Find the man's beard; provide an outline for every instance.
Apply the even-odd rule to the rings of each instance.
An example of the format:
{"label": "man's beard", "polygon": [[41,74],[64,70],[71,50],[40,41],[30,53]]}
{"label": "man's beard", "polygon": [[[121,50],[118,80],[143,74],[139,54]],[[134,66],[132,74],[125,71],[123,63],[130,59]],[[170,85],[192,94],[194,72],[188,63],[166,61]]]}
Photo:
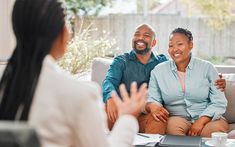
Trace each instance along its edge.
{"label": "man's beard", "polygon": [[[143,55],[147,54],[151,49],[152,48],[148,48],[148,43],[142,40],[136,40],[138,41],[134,41],[134,46],[133,50],[134,50],[136,54]],[[137,42],[139,42],[140,41],[145,44],[146,48],[143,50],[138,50],[136,46]]]}

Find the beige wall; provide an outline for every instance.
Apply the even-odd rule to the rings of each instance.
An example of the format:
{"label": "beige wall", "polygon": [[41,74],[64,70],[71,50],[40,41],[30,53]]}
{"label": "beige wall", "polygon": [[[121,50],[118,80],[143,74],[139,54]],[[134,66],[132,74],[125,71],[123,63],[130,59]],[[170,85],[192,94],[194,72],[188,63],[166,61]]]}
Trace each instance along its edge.
{"label": "beige wall", "polygon": [[1,0],[0,3],[0,59],[8,58],[12,52],[13,49],[15,45],[15,41],[12,29],[11,20],[11,15],[13,4],[15,0]]}

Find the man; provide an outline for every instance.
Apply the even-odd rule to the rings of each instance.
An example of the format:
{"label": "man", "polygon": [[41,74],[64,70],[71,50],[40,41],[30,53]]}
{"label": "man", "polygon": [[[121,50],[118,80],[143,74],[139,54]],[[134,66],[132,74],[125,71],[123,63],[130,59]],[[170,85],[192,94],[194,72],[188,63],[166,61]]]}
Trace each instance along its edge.
{"label": "man", "polygon": [[[151,70],[158,64],[167,60],[166,56],[160,55],[155,56],[152,51],[152,48],[156,45],[155,32],[151,26],[147,24],[142,24],[137,27],[132,40],[132,45],[133,49],[130,53],[126,53],[115,58],[109,69],[105,79],[103,82],[103,88],[102,86],[103,94],[103,100],[106,104],[106,110],[108,118],[108,123],[110,130],[113,126],[113,125],[117,118],[117,109],[115,105],[111,96],[111,91],[115,91],[119,94],[118,88],[121,83],[124,83],[129,93],[130,91],[130,85],[133,81],[137,82],[138,87],[143,83],[148,83],[149,81]],[[141,114],[138,118],[140,129],[139,131],[142,133],[152,133],[165,134],[166,122],[159,121],[149,113],[147,114]],[[223,90],[225,86],[225,79],[220,79],[216,81],[218,87]],[[163,108],[156,110],[168,115],[168,112]]]}

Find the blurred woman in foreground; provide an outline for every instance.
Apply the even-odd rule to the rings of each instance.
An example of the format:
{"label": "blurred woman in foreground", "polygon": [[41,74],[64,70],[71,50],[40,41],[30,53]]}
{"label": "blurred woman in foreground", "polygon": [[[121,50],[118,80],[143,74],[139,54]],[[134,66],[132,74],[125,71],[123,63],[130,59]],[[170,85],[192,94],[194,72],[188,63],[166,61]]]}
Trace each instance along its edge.
{"label": "blurred woman in foreground", "polygon": [[119,118],[113,130],[108,137],[105,133],[106,123],[98,103],[101,99],[99,88],[93,82],[83,82],[77,81],[67,75],[57,67],[56,60],[64,54],[68,39],[68,31],[65,22],[64,10],[61,5],[57,0],[16,0],[14,5],[12,17],[13,27],[16,38],[17,45],[11,57],[2,77],[0,84],[0,120],[28,120],[30,125],[34,126],[41,137],[43,146],[70,147],[74,146],[85,147],[127,147],[132,145],[133,138],[138,130],[138,124],[135,117],[140,111],[145,102],[147,90],[146,84],[143,84],[138,93],[136,83],[132,84],[131,92],[131,96],[129,97],[123,85],[119,88],[122,93],[123,101],[113,92],[118,110]]}

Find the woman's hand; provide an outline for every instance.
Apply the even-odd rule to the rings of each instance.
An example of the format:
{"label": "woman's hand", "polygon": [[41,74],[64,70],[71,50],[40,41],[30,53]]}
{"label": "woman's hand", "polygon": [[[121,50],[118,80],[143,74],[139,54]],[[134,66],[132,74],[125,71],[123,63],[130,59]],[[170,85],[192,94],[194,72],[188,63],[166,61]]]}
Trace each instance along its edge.
{"label": "woman's hand", "polygon": [[132,116],[138,117],[140,113],[142,108],[144,107],[146,99],[147,99],[147,85],[146,83],[142,84],[138,92],[136,82],[131,83],[130,96],[129,96],[127,91],[126,90],[124,83],[120,85],[120,92],[122,99],[122,101],[115,92],[112,93],[112,97],[114,101],[118,111],[118,116],[124,115],[127,114],[134,115]]}
{"label": "woman's hand", "polygon": [[196,120],[189,130],[188,133],[189,136],[199,136],[201,134],[202,130],[207,123],[211,121],[211,118],[207,116],[202,116],[197,120]]}
{"label": "woman's hand", "polygon": [[195,121],[195,122],[191,127],[188,133],[189,136],[199,136],[200,135],[203,128],[204,128],[204,124],[199,121]]}
{"label": "woman's hand", "polygon": [[153,117],[156,121],[161,121],[165,123],[166,122],[167,122],[169,114],[169,112],[163,107],[154,103],[148,103],[146,107],[147,107],[146,110],[150,112]]}

